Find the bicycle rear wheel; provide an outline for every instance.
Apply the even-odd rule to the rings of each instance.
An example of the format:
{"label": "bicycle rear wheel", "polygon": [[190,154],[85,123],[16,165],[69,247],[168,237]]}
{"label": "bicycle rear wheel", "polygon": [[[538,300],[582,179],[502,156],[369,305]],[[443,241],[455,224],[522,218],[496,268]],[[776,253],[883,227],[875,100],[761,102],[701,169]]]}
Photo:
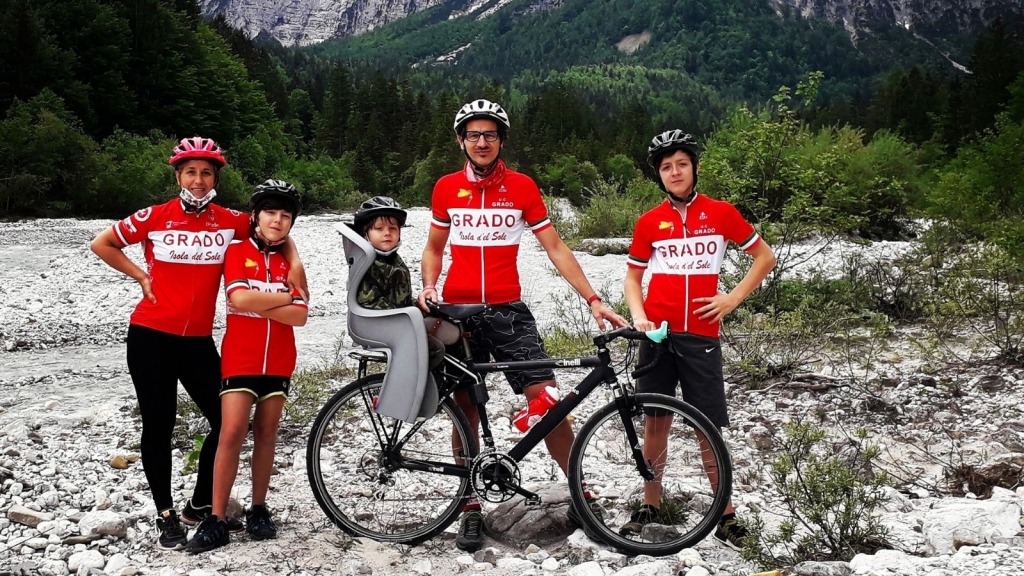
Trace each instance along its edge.
{"label": "bicycle rear wheel", "polygon": [[[698,410],[676,398],[658,394],[637,394],[626,397],[628,420],[635,430],[638,444],[647,462],[658,462],[661,469],[660,498],[655,490],[647,495],[658,502],[658,516],[637,521],[636,513],[644,502],[645,488],[650,490],[658,484],[646,482],[639,472],[627,434],[625,422],[615,402],[607,404],[592,415],[582,427],[572,447],[569,463],[570,494],[583,522],[587,524],[608,544],[632,554],[664,555],[673,554],[702,540],[716,527],[730,499],[732,482],[732,466],[725,443],[716,427]],[[597,497],[598,511],[587,505],[583,495],[588,489]]]}
{"label": "bicycle rear wheel", "polygon": [[[307,444],[307,473],[314,496],[322,509],[335,524],[351,535],[387,542],[415,544],[431,538],[445,529],[460,513],[468,497],[469,478],[401,468],[395,461],[408,460],[468,468],[472,457],[476,454],[475,443],[464,414],[449,397],[444,400],[435,416],[423,422],[420,427],[377,414],[373,409],[383,381],[383,374],[376,374],[355,381],[336,393],[321,409],[313,425]],[[453,450],[453,438],[463,447],[457,459]]]}

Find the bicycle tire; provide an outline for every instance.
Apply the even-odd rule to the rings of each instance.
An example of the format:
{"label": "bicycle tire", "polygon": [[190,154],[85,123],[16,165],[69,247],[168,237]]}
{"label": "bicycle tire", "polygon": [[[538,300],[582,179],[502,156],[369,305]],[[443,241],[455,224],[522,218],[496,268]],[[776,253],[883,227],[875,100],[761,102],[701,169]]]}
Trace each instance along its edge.
{"label": "bicycle tire", "polygon": [[[428,420],[410,437],[407,431],[413,426],[372,412],[372,399],[378,395],[384,374],[375,374],[352,382],[333,395],[321,409],[312,427],[307,443],[307,475],[316,500],[329,519],[345,532],[355,537],[365,537],[384,542],[416,544],[436,536],[452,523],[461,512],[469,496],[469,479],[429,472],[404,469],[388,470],[382,463],[383,447],[374,425],[387,427],[396,426],[402,431],[398,438],[405,441],[401,454],[468,468],[477,451],[466,417],[450,397],[444,399],[436,415]],[[453,432],[470,450],[459,463],[451,449]]]}
{"label": "bicycle tire", "polygon": [[[715,529],[731,497],[732,467],[726,444],[717,428],[696,408],[676,398],[658,394],[635,394],[626,398],[631,404],[630,419],[634,424],[641,445],[646,442],[643,431],[650,415],[673,415],[666,445],[667,462],[663,471],[659,518],[634,534],[629,532],[630,517],[641,505],[645,483],[637,469],[618,408],[614,401],[602,407],[590,416],[581,428],[572,446],[569,461],[569,488],[574,507],[583,522],[607,544],[628,553],[662,556],[676,553],[701,541]],[[717,487],[711,485],[695,432],[705,435],[717,468]],[[595,499],[588,502],[584,495],[589,489]]]}

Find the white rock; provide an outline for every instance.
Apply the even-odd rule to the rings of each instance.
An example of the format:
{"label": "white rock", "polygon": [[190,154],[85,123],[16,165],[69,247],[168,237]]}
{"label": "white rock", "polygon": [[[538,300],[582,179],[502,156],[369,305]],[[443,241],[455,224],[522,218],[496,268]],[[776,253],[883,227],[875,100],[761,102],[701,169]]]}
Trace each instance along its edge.
{"label": "white rock", "polygon": [[546,558],[541,564],[542,569],[548,572],[553,572],[559,569],[559,561],[554,558]]}
{"label": "white rock", "polygon": [[628,563],[628,557],[622,554],[608,550],[599,550],[597,557],[598,561],[612,568],[624,568]]}
{"label": "white rock", "polygon": [[109,557],[103,571],[110,575],[117,575],[121,573],[121,570],[129,566],[131,562],[127,556],[120,553],[116,553]]}
{"label": "white rock", "polygon": [[85,550],[87,551],[77,552],[71,555],[68,560],[68,569],[72,572],[76,572],[83,568],[92,568],[103,569],[105,563],[102,554],[96,550]]}
{"label": "white rock", "polygon": [[691,568],[685,572],[685,576],[711,576],[711,574],[705,567],[701,566],[696,566]]}
{"label": "white rock", "polygon": [[463,565],[468,566],[472,565],[475,561],[471,555],[461,555],[456,558],[456,563]]}
{"label": "white rock", "polygon": [[423,560],[416,563],[412,568],[413,571],[419,574],[430,574],[432,571],[432,566],[430,560]]}
{"label": "white rock", "polygon": [[515,571],[516,573],[530,569],[534,569],[536,566],[533,562],[527,559],[511,557],[507,557],[498,559],[496,565],[499,568],[511,570]]}
{"label": "white rock", "polygon": [[473,562],[472,569],[476,571],[486,571],[494,567],[494,565],[487,562]]}
{"label": "white rock", "polygon": [[703,564],[703,560],[699,552],[691,548],[685,548],[675,555],[681,567],[691,567]]}
{"label": "white rock", "polygon": [[925,540],[925,550],[928,555],[949,554],[955,552],[954,543],[978,544],[992,541],[992,537],[1013,537],[1020,529],[1021,506],[1019,498],[1005,490],[1013,499],[967,500],[945,500],[937,502],[932,508],[925,513],[922,527]]}
{"label": "white rock", "polygon": [[574,566],[566,571],[566,576],[604,576],[604,573],[599,563],[595,561],[590,561]]}
{"label": "white rock", "polygon": [[31,538],[25,542],[25,545],[35,550],[40,550],[45,549],[49,542],[47,538],[37,537],[35,538]]}
{"label": "white rock", "polygon": [[78,523],[79,528],[81,535],[101,534],[122,537],[126,536],[127,526],[127,520],[123,517],[116,513],[108,510],[100,510],[86,513]]}
{"label": "white rock", "polygon": [[908,555],[902,551],[892,550],[880,550],[873,555],[861,554],[857,554],[850,562],[850,568],[856,572],[861,573],[865,573],[876,572],[884,570],[906,570],[915,566],[922,562],[921,558]]}
{"label": "white rock", "polygon": [[653,562],[638,564],[626,567],[614,572],[614,576],[674,576],[673,565],[669,561],[661,560]]}
{"label": "white rock", "polygon": [[51,401],[47,401],[44,405],[44,409],[47,410],[52,410],[56,409],[59,405],[58,401],[53,400],[49,400]]}

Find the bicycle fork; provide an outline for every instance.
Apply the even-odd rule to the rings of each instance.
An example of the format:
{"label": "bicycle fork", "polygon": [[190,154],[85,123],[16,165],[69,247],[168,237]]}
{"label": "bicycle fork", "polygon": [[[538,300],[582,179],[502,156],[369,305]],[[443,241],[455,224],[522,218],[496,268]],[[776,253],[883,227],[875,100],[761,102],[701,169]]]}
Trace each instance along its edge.
{"label": "bicycle fork", "polygon": [[613,393],[616,404],[638,473],[647,482],[655,481],[656,475],[651,464],[644,456],[640,446],[640,441],[632,417],[641,409],[635,401],[635,397],[630,394],[625,394],[621,386],[613,386]]}

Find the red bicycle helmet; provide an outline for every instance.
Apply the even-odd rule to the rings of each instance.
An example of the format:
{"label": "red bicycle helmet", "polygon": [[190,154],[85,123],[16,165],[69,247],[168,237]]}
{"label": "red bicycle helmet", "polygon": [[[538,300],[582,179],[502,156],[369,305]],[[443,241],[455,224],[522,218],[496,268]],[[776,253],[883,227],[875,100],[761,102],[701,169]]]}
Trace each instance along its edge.
{"label": "red bicycle helmet", "polygon": [[208,160],[221,168],[227,164],[227,162],[219,146],[211,139],[195,136],[197,137],[182,139],[180,142],[172,151],[172,155],[169,159],[169,164],[176,168],[181,163],[187,160],[198,159]]}

